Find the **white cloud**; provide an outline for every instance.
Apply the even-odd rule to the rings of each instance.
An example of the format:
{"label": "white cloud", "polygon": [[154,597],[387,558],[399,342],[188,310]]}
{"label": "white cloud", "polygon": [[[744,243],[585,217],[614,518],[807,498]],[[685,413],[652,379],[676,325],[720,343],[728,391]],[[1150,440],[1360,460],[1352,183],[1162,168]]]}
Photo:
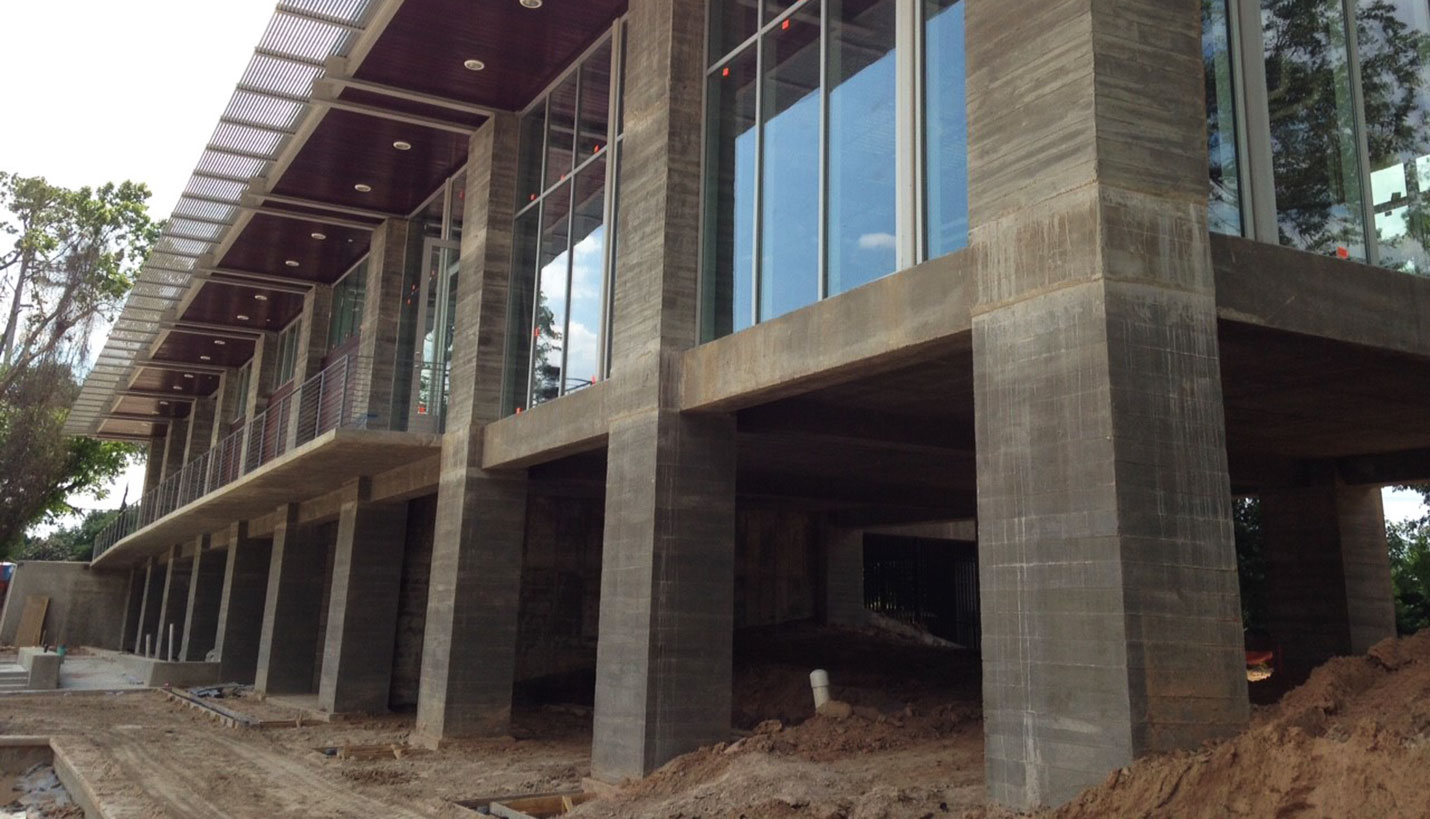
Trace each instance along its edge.
{"label": "white cloud", "polygon": [[895,249],[897,240],[895,236],[890,233],[872,233],[861,235],[858,241],[859,248],[865,250]]}

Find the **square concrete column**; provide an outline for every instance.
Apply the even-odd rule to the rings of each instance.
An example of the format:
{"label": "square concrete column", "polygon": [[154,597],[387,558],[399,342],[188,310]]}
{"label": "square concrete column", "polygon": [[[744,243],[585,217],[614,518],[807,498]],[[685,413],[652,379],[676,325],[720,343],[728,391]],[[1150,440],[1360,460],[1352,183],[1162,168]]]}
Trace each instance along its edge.
{"label": "square concrete column", "polygon": [[[326,285],[316,285],[305,294],[293,380],[299,390],[311,378],[321,373],[323,360],[327,348],[332,288]],[[291,402],[286,445],[288,450],[315,437],[319,393],[315,390],[309,395],[301,394]]]}
{"label": "square concrete column", "polygon": [[188,422],[184,461],[185,464],[200,457],[211,448],[217,407],[216,397],[199,398],[194,402]]}
{"label": "square concrete column", "polygon": [[166,480],[180,471],[185,463],[186,447],[187,443],[188,419],[173,419],[169,423],[164,450],[164,458],[161,480]]}
{"label": "square concrete column", "polygon": [[366,272],[364,308],[354,379],[354,405],[357,419],[366,416],[366,426],[371,429],[404,429],[413,368],[414,328],[403,322],[404,305],[411,294],[407,292],[417,279],[408,273],[418,261],[414,256],[413,240],[420,243],[420,229],[409,220],[390,219],[373,230]]}
{"label": "square concrete column", "polygon": [[258,652],[255,689],[269,694],[312,692],[325,582],[326,545],[320,542],[316,528],[298,524],[298,505],[290,503],[279,510],[273,537],[267,590]]}
{"label": "square concrete column", "polygon": [[129,570],[129,580],[120,645],[120,650],[135,645],[136,636],[139,634],[144,602],[147,589],[148,574],[146,568],[136,567]]}
{"label": "square concrete column", "polygon": [[171,547],[165,573],[164,585],[155,644],[159,648],[155,655],[167,659],[171,654],[177,659],[179,643],[182,639],[194,558],[184,558],[182,548]]}
{"label": "square concrete column", "polygon": [[216,448],[228,436],[230,427],[236,419],[246,397],[240,397],[237,393],[238,384],[237,369],[227,369],[220,378],[219,386],[213,397],[215,405],[215,416],[211,431],[210,448]]}
{"label": "square concrete column", "polygon": [[1265,489],[1260,494],[1263,544],[1268,565],[1268,629],[1281,654],[1280,670],[1295,682],[1305,678],[1314,667],[1337,655],[1363,654],[1378,641],[1396,634],[1395,608],[1380,488],[1345,485],[1328,466],[1295,485]]}
{"label": "square concrete column", "polygon": [[1216,309],[1207,224],[1206,142],[1199,5],[1158,0],[968,0],[967,23],[971,249],[979,261],[973,324],[987,779],[990,798],[1018,809],[1062,802],[1143,753],[1190,747],[1241,729],[1248,715],[1219,365]]}
{"label": "square concrete column", "polygon": [[644,776],[671,758],[727,737],[730,726],[731,702],[735,520],[735,429],[729,416],[686,416],[660,409],[617,419],[611,428],[602,570],[592,775],[605,781]]}
{"label": "square concrete column", "polygon": [[592,763],[593,777],[609,781],[642,776],[675,756],[728,736],[730,715],[735,523],[735,430],[731,416],[682,416],[677,396],[682,352],[697,344],[699,197],[700,141],[688,135],[701,133],[705,4],[699,0],[632,0],[629,6],[626,111],[617,268],[621,271],[614,298],[611,380],[605,385],[610,427]]}
{"label": "square concrete column", "polygon": [[407,524],[407,503],[381,504],[367,502],[368,486],[365,480],[350,489],[352,497],[343,501],[339,516],[323,661],[318,692],[320,708],[331,713],[382,713],[388,710]]}
{"label": "square concrete column", "polygon": [[864,626],[867,620],[864,600],[864,535],[863,530],[825,527],[823,531],[825,547],[825,616],[828,624],[855,627]]}
{"label": "square concrete column", "polygon": [[148,558],[142,571],[143,579],[143,589],[137,628],[134,638],[133,649],[134,654],[146,654],[146,636],[156,635],[163,595],[165,573],[159,569],[155,558]]}
{"label": "square concrete column", "polygon": [[210,536],[206,535],[196,539],[194,546],[195,552],[182,640],[178,657],[181,661],[203,661],[210,650],[215,649],[219,615],[224,587],[226,557],[224,551],[212,549]]}
{"label": "square concrete column", "polygon": [[249,538],[247,522],[240,522],[230,526],[224,574],[224,582],[216,627],[216,650],[223,680],[251,684],[255,681],[273,543],[267,539]]}
{"label": "square concrete column", "polygon": [[525,473],[489,473],[481,470],[483,429],[500,417],[515,182],[516,119],[499,112],[473,136],[470,147],[447,427],[444,437],[418,701],[417,733],[430,742],[453,737],[503,735],[509,730],[527,494]]}
{"label": "square concrete column", "polygon": [[165,458],[165,450],[167,443],[167,435],[152,438],[149,443],[147,456],[143,491],[145,495],[158,486],[162,481]]}
{"label": "square concrete column", "polygon": [[[247,395],[236,396],[242,408],[242,418],[245,424],[252,424],[258,414],[266,410],[269,397],[275,386],[279,350],[277,333],[265,333],[255,340],[254,354],[250,363],[250,374]],[[256,462],[257,453],[250,453],[251,448],[261,445],[260,436],[253,434],[244,434],[242,438],[239,463],[246,468],[251,461]]]}

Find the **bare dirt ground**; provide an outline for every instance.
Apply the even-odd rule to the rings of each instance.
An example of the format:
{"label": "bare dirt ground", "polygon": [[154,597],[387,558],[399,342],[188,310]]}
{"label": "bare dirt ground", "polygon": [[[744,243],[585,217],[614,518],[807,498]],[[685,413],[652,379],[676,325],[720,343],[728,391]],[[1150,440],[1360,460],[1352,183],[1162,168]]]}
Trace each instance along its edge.
{"label": "bare dirt ground", "polygon": [[[903,819],[1008,819],[1007,811],[985,807],[977,655],[847,632],[797,628],[742,636],[738,643],[732,740],[682,756],[643,781],[625,785],[576,810],[575,817],[689,819]],[[406,743],[412,718],[398,716],[258,731],[226,728],[153,692],[0,697],[0,734],[51,735],[117,817],[471,817],[456,801],[487,796],[577,789],[589,770],[590,710],[562,704],[518,710],[510,739],[455,744],[395,757],[342,758],[321,749]],[[1196,752],[1151,757],[1124,769],[1061,810],[1038,813],[1039,819],[1090,819],[1094,817],[1430,817],[1430,639],[1430,634],[1379,645],[1368,657],[1335,659],[1277,705],[1257,708],[1249,731]],[[835,696],[852,707],[842,718],[813,715],[807,673],[818,666],[830,671]],[[243,697],[220,702],[241,712],[253,702]],[[270,705],[250,710],[269,719],[279,710]]]}

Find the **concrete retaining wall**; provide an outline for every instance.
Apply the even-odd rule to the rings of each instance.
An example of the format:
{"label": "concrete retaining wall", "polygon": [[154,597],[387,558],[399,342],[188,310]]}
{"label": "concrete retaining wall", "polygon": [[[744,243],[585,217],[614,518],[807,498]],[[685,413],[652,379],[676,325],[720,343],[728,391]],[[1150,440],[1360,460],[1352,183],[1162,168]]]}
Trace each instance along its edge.
{"label": "concrete retaining wall", "polygon": [[0,644],[14,644],[26,599],[33,594],[50,598],[44,629],[46,642],[89,646],[117,650],[121,649],[123,618],[116,615],[124,610],[128,591],[127,573],[93,571],[87,563],[69,562],[23,561],[17,566],[0,620]]}

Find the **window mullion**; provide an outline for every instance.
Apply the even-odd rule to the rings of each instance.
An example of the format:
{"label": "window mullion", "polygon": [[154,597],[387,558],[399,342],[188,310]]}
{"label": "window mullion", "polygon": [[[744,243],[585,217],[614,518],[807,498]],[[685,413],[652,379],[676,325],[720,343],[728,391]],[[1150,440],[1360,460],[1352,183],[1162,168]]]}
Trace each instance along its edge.
{"label": "window mullion", "polygon": [[764,151],[765,119],[764,105],[765,73],[765,41],[763,30],[753,46],[756,50],[755,126],[755,162],[754,175],[753,232],[751,269],[749,273],[752,281],[750,315],[751,326],[760,322],[760,313],[763,243],[764,172],[765,162]]}
{"label": "window mullion", "polygon": [[1234,0],[1239,31],[1244,34],[1239,45],[1242,57],[1245,122],[1244,127],[1248,151],[1244,158],[1250,183],[1244,194],[1252,214],[1249,224],[1253,232],[1250,237],[1271,244],[1279,244],[1279,233],[1264,52],[1260,0]]}
{"label": "window mullion", "polygon": [[828,230],[829,206],[828,197],[829,185],[828,181],[830,154],[829,144],[830,56],[831,19],[830,6],[837,0],[824,0],[820,6],[819,70],[820,96],[820,109],[818,125],[818,147],[817,206],[818,214],[817,237],[817,300],[824,300],[830,291],[828,276]]}
{"label": "window mullion", "polygon": [[917,111],[919,107],[917,73],[915,62],[918,21],[915,6],[916,0],[898,0],[896,7],[895,39],[896,67],[895,179],[896,183],[896,269],[902,270],[913,265],[919,256],[916,222],[919,214],[919,202],[917,178],[918,169],[916,156],[918,143]]}
{"label": "window mullion", "polygon": [[1366,261],[1371,264],[1379,264],[1379,252],[1373,189],[1370,176],[1370,161],[1358,39],[1357,0],[1342,0],[1347,45],[1348,75],[1352,105],[1353,128],[1355,133],[1361,193],[1366,255]]}

